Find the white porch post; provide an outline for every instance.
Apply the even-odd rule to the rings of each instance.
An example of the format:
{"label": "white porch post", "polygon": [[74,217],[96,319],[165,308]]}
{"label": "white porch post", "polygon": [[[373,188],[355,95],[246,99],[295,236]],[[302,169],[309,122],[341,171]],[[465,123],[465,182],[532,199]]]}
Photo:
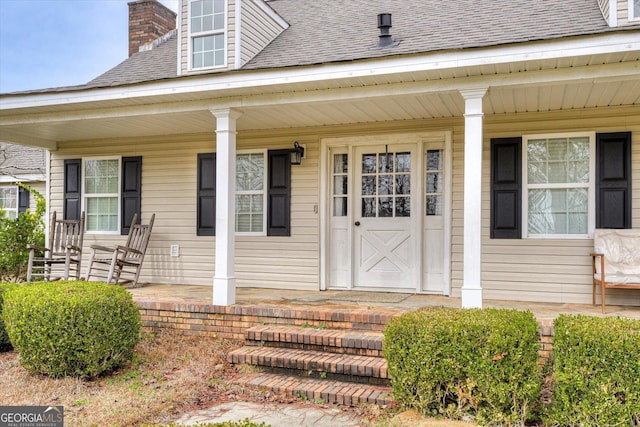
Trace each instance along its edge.
{"label": "white porch post", "polygon": [[461,291],[462,308],[482,308],[481,267],[481,201],[483,122],[482,98],[487,93],[487,88],[470,90],[462,90],[461,94],[465,100],[464,183],[464,261],[463,284]]}
{"label": "white porch post", "polygon": [[234,261],[235,247],[235,184],[236,162],[236,122],[242,113],[231,109],[211,110],[216,119],[216,212],[215,263],[215,271],[213,281],[213,304],[226,306],[235,304],[236,295],[235,282],[235,265]]}

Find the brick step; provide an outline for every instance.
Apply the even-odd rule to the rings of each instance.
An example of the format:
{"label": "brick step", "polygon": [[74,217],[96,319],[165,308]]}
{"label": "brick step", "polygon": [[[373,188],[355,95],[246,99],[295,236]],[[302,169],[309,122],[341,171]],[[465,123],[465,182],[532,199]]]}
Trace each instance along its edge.
{"label": "brick step", "polygon": [[361,383],[388,385],[389,379],[386,359],[378,357],[323,352],[319,351],[281,348],[245,346],[229,353],[228,357],[229,363],[240,364],[246,364],[263,367],[271,371],[285,374],[326,379],[336,379]]}
{"label": "brick step", "polygon": [[281,347],[320,351],[334,353],[351,354],[378,357],[382,357],[383,333],[378,331],[361,331],[330,329],[320,329],[305,327],[264,325],[247,329],[245,333],[245,345],[255,346]]}
{"label": "brick step", "polygon": [[286,376],[270,373],[260,373],[256,374],[245,374],[234,382],[239,385],[256,388],[263,390],[268,390],[311,401],[353,406],[366,403],[381,405],[389,405],[393,403],[391,388],[386,386],[350,383],[325,379],[316,379]]}

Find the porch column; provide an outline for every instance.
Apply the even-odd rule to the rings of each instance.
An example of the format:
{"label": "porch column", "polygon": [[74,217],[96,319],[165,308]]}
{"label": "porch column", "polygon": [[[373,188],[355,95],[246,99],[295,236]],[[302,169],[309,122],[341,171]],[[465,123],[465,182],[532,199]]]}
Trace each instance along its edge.
{"label": "porch column", "polygon": [[482,308],[481,267],[481,201],[483,122],[482,98],[487,93],[487,88],[460,91],[465,101],[464,180],[464,261],[463,284],[461,291],[462,308]]}
{"label": "porch column", "polygon": [[235,249],[235,184],[236,162],[236,123],[241,113],[232,109],[210,110],[216,119],[216,204],[215,271],[213,281],[213,304],[226,306],[235,304],[236,297],[235,280],[235,265],[234,261]]}

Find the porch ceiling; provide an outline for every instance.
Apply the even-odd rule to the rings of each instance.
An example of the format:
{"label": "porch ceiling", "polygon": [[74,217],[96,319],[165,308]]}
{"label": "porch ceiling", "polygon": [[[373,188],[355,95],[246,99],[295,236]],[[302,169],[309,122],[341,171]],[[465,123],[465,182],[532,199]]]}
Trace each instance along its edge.
{"label": "porch ceiling", "polygon": [[[145,91],[146,87],[112,88],[57,94],[58,102],[38,103],[39,95],[16,96],[10,106],[4,97],[0,100],[0,140],[55,149],[57,143],[70,141],[215,132],[215,119],[208,109],[233,106],[243,112],[238,124],[238,131],[307,127],[420,119],[462,117],[465,103],[457,90],[489,86],[483,105],[485,115],[640,105],[640,54],[637,50],[604,55],[594,55],[548,60],[509,62],[431,70],[403,70],[367,76],[335,76],[331,78],[291,82],[275,79],[271,82],[226,89],[214,80],[191,77],[174,80],[185,89],[174,93]],[[64,102],[67,96],[80,95],[72,102]],[[109,94],[98,100],[96,94]],[[242,79],[243,73],[233,75]]]}

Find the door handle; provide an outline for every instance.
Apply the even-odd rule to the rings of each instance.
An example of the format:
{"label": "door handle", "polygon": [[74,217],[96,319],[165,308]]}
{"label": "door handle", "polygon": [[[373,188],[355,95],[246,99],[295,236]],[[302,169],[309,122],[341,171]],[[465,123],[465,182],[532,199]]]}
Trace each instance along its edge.
{"label": "door handle", "polygon": [[357,221],[353,224],[356,226],[360,226],[360,221]]}

